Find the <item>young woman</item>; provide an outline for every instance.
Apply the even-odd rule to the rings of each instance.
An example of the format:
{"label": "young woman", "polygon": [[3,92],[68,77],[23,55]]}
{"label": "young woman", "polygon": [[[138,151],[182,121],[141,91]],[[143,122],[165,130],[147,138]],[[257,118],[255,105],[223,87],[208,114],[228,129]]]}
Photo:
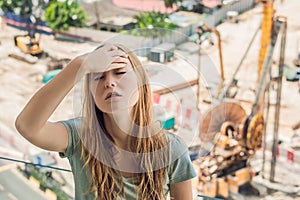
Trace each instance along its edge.
{"label": "young woman", "polygon": [[[19,132],[31,143],[46,150],[61,152],[60,156],[68,158],[73,172],[75,184],[75,199],[99,199],[104,200],[127,199],[157,200],[166,199],[169,194],[171,199],[182,200],[192,199],[192,188],[191,179],[196,176],[185,145],[177,136],[167,133],[152,118],[152,103],[151,92],[146,74],[140,62],[134,53],[122,46],[105,43],[90,53],[75,58],[51,81],[40,89],[30,100],[16,120],[16,126]],[[85,90],[81,117],[59,122],[48,122],[49,118],[63,99],[76,83],[85,76]]]}

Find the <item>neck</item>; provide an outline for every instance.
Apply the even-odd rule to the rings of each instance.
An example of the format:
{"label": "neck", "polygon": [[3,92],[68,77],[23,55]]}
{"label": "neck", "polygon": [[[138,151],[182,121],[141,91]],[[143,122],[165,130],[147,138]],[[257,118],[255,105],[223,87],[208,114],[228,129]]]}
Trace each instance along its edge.
{"label": "neck", "polygon": [[104,113],[104,122],[108,133],[112,138],[115,144],[119,147],[123,149],[127,149],[128,147],[128,140],[130,135],[129,131],[130,131],[131,118],[129,115],[128,111],[124,112],[120,112],[111,114],[112,113]]}

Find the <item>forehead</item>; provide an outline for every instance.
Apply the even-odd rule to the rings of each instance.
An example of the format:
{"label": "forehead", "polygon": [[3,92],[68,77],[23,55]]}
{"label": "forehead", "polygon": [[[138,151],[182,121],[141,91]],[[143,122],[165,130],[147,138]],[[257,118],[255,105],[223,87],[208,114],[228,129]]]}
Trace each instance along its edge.
{"label": "forehead", "polygon": [[112,72],[125,71],[129,72],[127,71],[132,71],[133,69],[133,67],[130,61],[125,67],[113,68],[108,67],[108,69],[106,71],[102,72],[97,72],[91,73],[91,75],[92,77],[103,74],[103,73]]}

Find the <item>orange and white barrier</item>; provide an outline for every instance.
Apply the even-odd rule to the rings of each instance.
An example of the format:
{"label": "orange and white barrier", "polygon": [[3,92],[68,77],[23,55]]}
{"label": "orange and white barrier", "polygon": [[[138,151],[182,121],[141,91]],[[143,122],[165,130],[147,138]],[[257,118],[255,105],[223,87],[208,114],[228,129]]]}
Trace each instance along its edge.
{"label": "orange and white barrier", "polygon": [[153,102],[153,103],[159,105],[164,111],[166,116],[175,116],[175,123],[177,127],[179,127],[190,130],[194,130],[195,128],[199,126],[199,125],[201,114],[196,108],[192,108],[184,105],[182,105],[177,101],[170,98],[167,98],[154,93],[152,94]]}
{"label": "orange and white barrier", "polygon": [[200,119],[201,115],[200,111],[196,110],[198,109],[194,109],[184,106],[180,107],[182,108],[177,109],[177,113],[176,117],[178,118],[178,122],[181,127],[186,129],[193,130],[197,127],[199,126]]}
{"label": "orange and white barrier", "polygon": [[283,143],[277,146],[277,157],[282,157],[287,159],[285,160],[292,164],[296,163],[300,164],[300,151],[298,151],[293,149],[288,145],[284,143]]}

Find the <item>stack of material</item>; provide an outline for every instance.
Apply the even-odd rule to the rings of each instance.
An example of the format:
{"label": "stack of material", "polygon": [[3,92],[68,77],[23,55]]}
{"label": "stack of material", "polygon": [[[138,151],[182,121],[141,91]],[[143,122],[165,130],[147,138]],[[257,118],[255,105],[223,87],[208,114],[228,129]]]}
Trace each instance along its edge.
{"label": "stack of material", "polygon": [[230,192],[238,193],[241,185],[248,184],[251,180],[251,174],[249,166],[247,166],[248,160],[260,146],[262,134],[262,129],[264,124],[260,114],[251,118],[247,116],[245,110],[238,104],[231,102],[223,102],[210,110],[203,116],[200,127],[200,137],[204,148],[206,143],[214,144],[207,156],[201,157],[195,162],[199,170],[198,175],[198,191],[207,196],[228,198]]}

